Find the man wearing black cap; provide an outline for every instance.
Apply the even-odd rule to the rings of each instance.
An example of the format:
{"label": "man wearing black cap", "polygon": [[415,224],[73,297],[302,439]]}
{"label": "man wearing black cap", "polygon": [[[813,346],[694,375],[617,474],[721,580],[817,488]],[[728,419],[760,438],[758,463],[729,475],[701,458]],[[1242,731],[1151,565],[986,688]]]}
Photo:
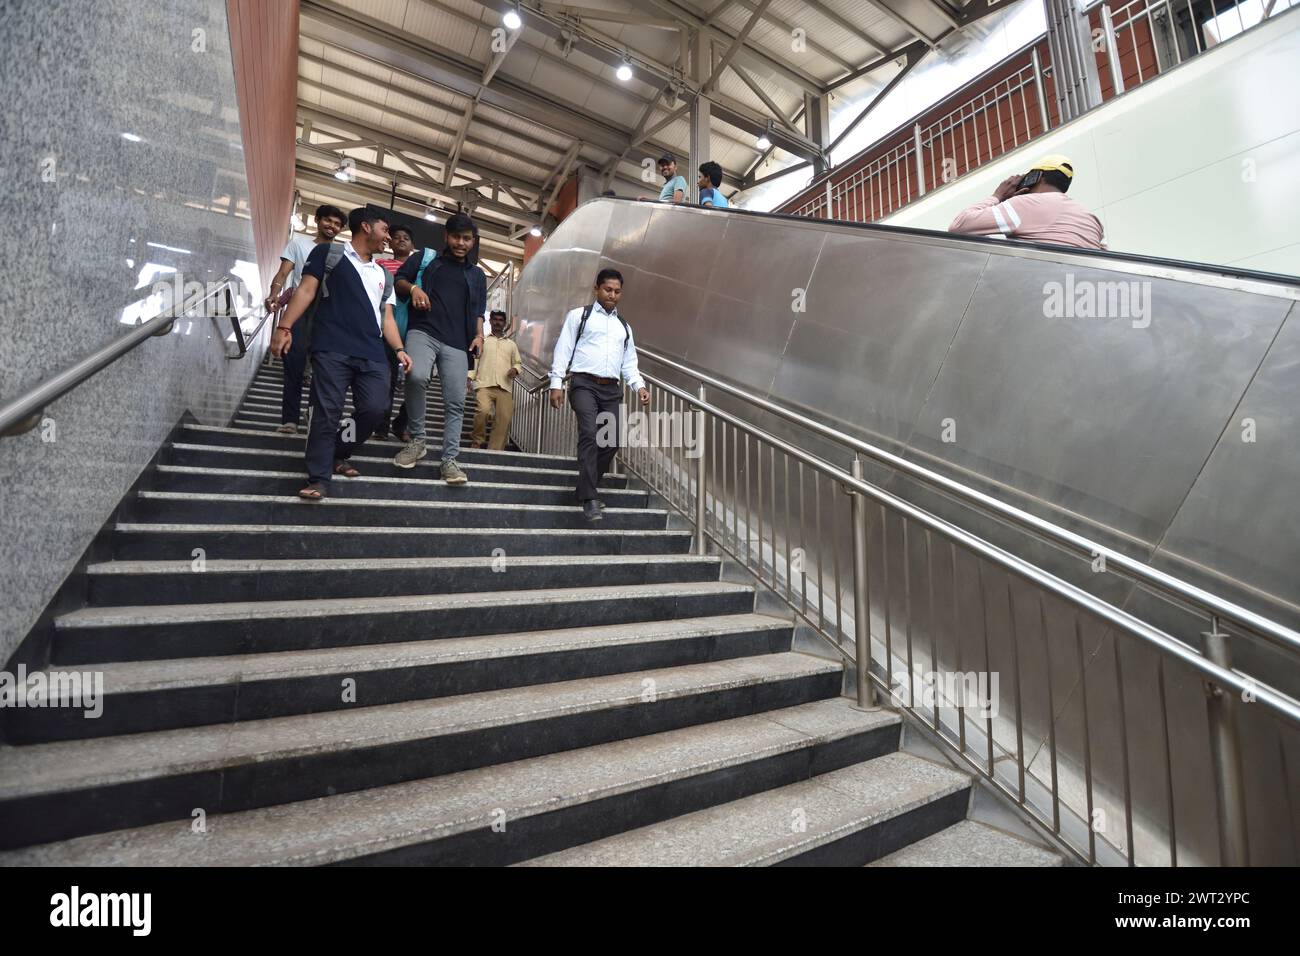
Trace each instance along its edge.
{"label": "man wearing black cap", "polygon": [[658,160],[658,171],[665,181],[665,185],[661,190],[659,201],[680,204],[686,200],[688,193],[688,186],[685,178],[677,174],[677,164],[674,156],[670,153],[666,153]]}

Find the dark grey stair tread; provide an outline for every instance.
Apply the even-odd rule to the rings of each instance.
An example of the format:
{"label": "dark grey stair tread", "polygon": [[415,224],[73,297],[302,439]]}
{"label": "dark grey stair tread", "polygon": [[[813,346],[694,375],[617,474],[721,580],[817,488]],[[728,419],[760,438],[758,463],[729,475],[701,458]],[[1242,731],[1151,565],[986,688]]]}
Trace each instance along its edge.
{"label": "dark grey stair tread", "polygon": [[407,741],[426,740],[583,713],[593,715],[645,702],[646,680],[652,680],[657,704],[721,691],[838,672],[839,664],[801,654],[789,652],[678,667],[379,706],[89,740],[0,747],[0,800],[33,797],[202,772],[216,772],[242,765],[356,751]]}
{"label": "dark grey stair tread", "polygon": [[523,865],[620,866],[707,866],[772,865],[795,857],[968,788],[971,780],[962,773],[899,751],[786,786],[528,861]]}
{"label": "dark grey stair tread", "polygon": [[[155,468],[158,474],[209,476],[214,479],[213,488],[220,488],[219,478],[246,477],[270,479],[287,479],[301,482],[304,478],[303,471],[275,471],[252,468],[225,468],[198,466],[159,465]],[[436,489],[449,487],[430,476],[413,477],[369,475],[364,472],[361,459],[351,460],[362,474],[355,478],[337,478],[341,484],[375,484],[381,488],[385,486],[419,486],[423,488]],[[471,476],[472,487],[544,492],[549,495],[567,491],[572,498],[572,490],[563,486],[514,482],[494,482],[475,479]],[[622,507],[619,500],[645,499],[647,492],[630,489],[600,488],[601,499],[612,508]],[[467,466],[465,470],[477,471],[480,466]],[[192,493],[182,492],[185,497],[192,497]],[[486,504],[500,504],[500,502],[482,502]],[[364,499],[348,499],[354,501]]]}
{"label": "dark grey stair tread", "polygon": [[0,866],[44,865],[107,866],[155,866],[180,865],[228,866],[328,864],[487,828],[503,814],[508,826],[533,816],[745,765],[898,723],[898,718],[886,710],[864,715],[837,699],[690,727],[426,779],[255,810],[208,816],[206,834],[194,835],[187,820],[106,833],[0,853]]}
{"label": "dark grey stair tread", "polygon": [[223,656],[114,663],[96,666],[104,675],[104,695],[125,694],[336,673],[353,674],[399,667],[494,659],[591,647],[625,646],[643,642],[677,640],[746,631],[790,629],[790,622],[757,613],[751,613],[588,627],[550,629],[448,639]]}
{"label": "dark grey stair tread", "polygon": [[568,602],[609,602],[646,597],[717,596],[752,593],[752,586],[711,581],[605,587],[558,588],[524,591],[487,591],[455,594],[277,601],[83,608],[59,616],[54,620],[57,630],[210,623],[219,621],[279,619],[301,621],[311,618],[379,614],[402,614],[418,611],[430,612],[445,608],[497,607],[501,606],[536,607],[544,604]]}
{"label": "dark grey stair tread", "polygon": [[[176,450],[252,457],[254,456],[283,458],[286,465],[303,463],[302,451],[187,443],[172,443],[168,447]],[[503,465],[475,462],[471,465],[475,470],[490,472],[492,477],[516,477],[525,480],[531,475],[542,474],[552,476],[559,474],[572,475],[576,480],[577,468],[564,469],[552,468],[532,468],[525,465]],[[349,459],[359,469],[368,464],[383,465],[391,464],[392,456],[383,457],[360,454]],[[416,463],[416,469],[437,469],[440,464],[435,453]]]}
{"label": "dark grey stair tread", "polygon": [[[305,446],[306,432],[301,430],[295,434],[280,434],[272,430],[186,424],[182,426],[182,434],[200,442],[205,435],[229,437],[247,436],[261,440],[271,439],[279,445],[298,448]],[[574,458],[570,456],[559,456],[503,450],[491,452],[495,456],[517,459],[520,463],[529,462],[544,463],[571,469],[574,465]],[[367,441],[364,447],[391,449],[393,456],[404,446],[404,442],[388,439],[372,439]],[[462,449],[462,453],[473,450]]]}
{"label": "dark grey stair tread", "polygon": [[868,866],[953,867],[1039,867],[1064,866],[1066,861],[1060,854],[977,821],[965,820],[873,862]]}
{"label": "dark grey stair tread", "polygon": [[[414,569],[441,570],[455,568],[479,568],[490,572],[498,558],[480,557],[351,558],[206,560],[204,574],[213,575],[253,573],[264,574],[359,570],[380,571]],[[585,556],[539,555],[510,558],[511,567],[568,566],[590,572],[583,576],[589,580],[599,580],[599,567],[612,564],[715,564],[720,562],[719,557],[688,554],[662,554],[658,555],[619,555]],[[86,574],[110,577],[117,576],[171,574],[185,577],[196,573],[191,559],[179,560],[120,560],[90,564],[86,568]],[[483,582],[490,583],[493,579],[485,573]]]}
{"label": "dark grey stair tread", "polygon": [[[153,491],[145,490],[137,493],[137,499],[162,503],[171,502],[247,503],[265,504],[290,502],[293,506],[316,510],[332,507],[363,509],[369,507],[423,509],[463,509],[473,511],[497,511],[509,509],[515,512],[530,511],[569,515],[582,513],[580,505],[518,504],[503,502],[484,502],[445,500],[422,500],[378,498],[329,497],[316,501],[302,501],[294,495],[262,495]],[[619,515],[641,515],[667,518],[667,510],[652,508],[618,508]]]}
{"label": "dark grey stair tread", "polygon": [[610,536],[631,536],[647,539],[671,540],[691,536],[691,531],[664,529],[580,528],[545,528],[402,526],[367,526],[363,528],[347,525],[224,524],[181,522],[175,523],[153,522],[121,522],[114,526],[115,533],[130,534],[172,533],[265,535],[271,533],[346,535],[359,533],[393,535],[457,535],[478,537],[513,534],[529,535]]}

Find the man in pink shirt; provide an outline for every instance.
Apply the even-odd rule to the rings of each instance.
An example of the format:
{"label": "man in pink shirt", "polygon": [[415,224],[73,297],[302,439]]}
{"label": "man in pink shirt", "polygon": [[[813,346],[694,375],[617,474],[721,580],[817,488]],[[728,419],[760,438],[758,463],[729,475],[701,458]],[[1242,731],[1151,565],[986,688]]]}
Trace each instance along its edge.
{"label": "man in pink shirt", "polygon": [[1011,238],[1091,249],[1106,249],[1102,225],[1095,215],[1065,195],[1073,178],[1073,164],[1063,155],[1051,155],[1043,158],[1022,176],[1012,176],[1002,182],[993,196],[964,210],[950,223],[949,232],[973,235],[1001,235]]}

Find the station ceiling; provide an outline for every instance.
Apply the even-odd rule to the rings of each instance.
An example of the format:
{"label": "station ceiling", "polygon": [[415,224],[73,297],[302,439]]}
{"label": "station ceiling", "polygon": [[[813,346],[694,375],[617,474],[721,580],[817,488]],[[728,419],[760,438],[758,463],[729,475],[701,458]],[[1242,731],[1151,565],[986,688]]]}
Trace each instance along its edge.
{"label": "station ceiling", "polygon": [[[299,53],[297,179],[304,215],[322,201],[346,205],[391,201],[413,215],[430,206],[439,219],[462,205],[470,207],[483,232],[483,258],[498,264],[522,256],[521,235],[536,222],[560,186],[580,163],[601,172],[620,195],[647,191],[641,164],[667,150],[684,159],[690,150],[690,103],[702,88],[711,104],[711,158],[723,166],[727,193],[753,182],[754,172],[770,153],[810,160],[817,152],[804,117],[809,97],[868,97],[926,54],[959,40],[961,29],[999,8],[997,0],[845,0],[581,0],[581,4],[491,0],[301,0]],[[692,77],[689,51],[699,39],[708,53],[706,77]],[[343,157],[352,158],[354,182],[340,182],[334,175]],[[521,14],[522,28],[508,31],[502,19],[514,7]],[[625,62],[632,67],[632,79],[620,82],[615,71]],[[760,150],[756,139],[765,132],[773,146]]]}

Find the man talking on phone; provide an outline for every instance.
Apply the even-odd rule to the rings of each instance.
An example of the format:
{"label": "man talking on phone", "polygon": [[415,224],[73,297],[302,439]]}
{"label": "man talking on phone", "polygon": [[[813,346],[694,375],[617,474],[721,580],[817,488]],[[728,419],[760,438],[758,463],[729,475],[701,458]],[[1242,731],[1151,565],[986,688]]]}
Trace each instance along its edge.
{"label": "man talking on phone", "polygon": [[949,228],[950,232],[971,235],[1001,235],[1009,238],[1057,244],[1087,249],[1106,249],[1103,228],[1097,217],[1066,195],[1074,176],[1074,166],[1067,157],[1058,154],[1044,157],[1026,173],[1009,177],[1000,184],[993,196],[967,208],[954,219]]}
{"label": "man talking on phone", "polygon": [[435,363],[441,380],[444,411],[440,476],[449,485],[464,485],[469,479],[457,462],[466,395],[469,353],[479,354],[483,344],[483,318],[486,302],[486,283],[483,272],[472,260],[477,231],[470,216],[457,212],[445,222],[445,247],[424,267],[423,249],[411,254],[396,274],[396,295],[401,300],[409,299],[408,324],[405,342],[412,363],[406,385],[406,405],[411,441],[397,453],[393,463],[402,468],[413,468],[426,454],[426,393]]}

